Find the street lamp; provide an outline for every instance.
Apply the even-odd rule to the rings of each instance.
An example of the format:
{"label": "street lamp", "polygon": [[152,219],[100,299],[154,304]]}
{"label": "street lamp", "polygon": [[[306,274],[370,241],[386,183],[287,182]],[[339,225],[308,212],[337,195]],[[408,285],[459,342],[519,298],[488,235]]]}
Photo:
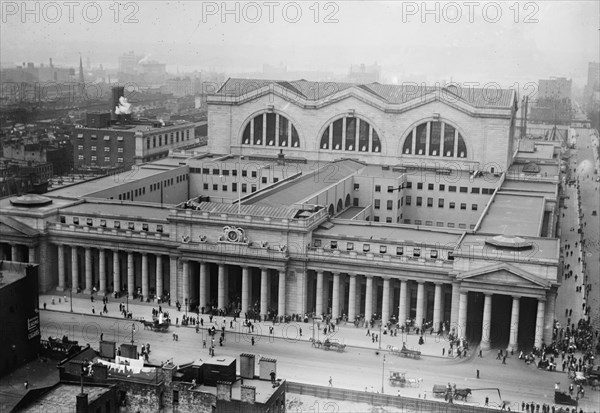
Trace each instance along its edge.
{"label": "street lamp", "polygon": [[132,328],[131,343],[133,346],[134,342],[134,333],[136,329],[135,324],[136,323],[132,323]]}
{"label": "street lamp", "polygon": [[383,319],[383,317],[381,317],[380,324],[380,333],[378,338],[379,350],[381,350],[382,331]]}
{"label": "street lamp", "polygon": [[381,392],[383,395],[384,391],[384,373],[386,357],[384,354],[382,364],[382,377]]}
{"label": "street lamp", "polygon": [[126,304],[127,302],[126,312],[129,313],[128,305],[128,301],[129,293],[127,290],[126,295]]}
{"label": "street lamp", "polygon": [[187,318],[188,302],[188,298],[185,298],[184,302],[185,304],[185,309],[186,313],[185,314]]}
{"label": "street lamp", "polygon": [[71,314],[73,312],[72,299],[72,285],[69,289],[70,303],[70,310]]}

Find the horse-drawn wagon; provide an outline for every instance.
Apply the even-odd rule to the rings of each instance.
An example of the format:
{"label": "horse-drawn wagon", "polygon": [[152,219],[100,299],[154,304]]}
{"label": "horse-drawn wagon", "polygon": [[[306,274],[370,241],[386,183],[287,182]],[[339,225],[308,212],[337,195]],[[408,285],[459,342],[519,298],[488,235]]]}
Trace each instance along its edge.
{"label": "horse-drawn wagon", "polygon": [[336,340],[332,340],[327,338],[323,341],[319,340],[312,340],[311,338],[312,343],[312,347],[318,348],[322,348],[327,351],[332,350],[332,349],[337,351],[338,352],[344,352],[346,345],[341,343]]}
{"label": "horse-drawn wagon", "polygon": [[405,357],[411,357],[415,359],[419,359],[421,355],[421,352],[417,350],[411,350],[407,348],[404,343],[403,348],[394,347],[396,346],[387,345],[387,349],[389,352],[391,354],[399,356],[401,355]]}
{"label": "horse-drawn wagon", "polygon": [[390,375],[389,380],[391,386],[406,387],[419,387],[421,382],[423,381],[422,378],[406,378],[406,372],[390,371]]}
{"label": "horse-drawn wagon", "polygon": [[160,332],[164,332],[168,331],[170,323],[169,322],[165,320],[161,322],[160,323],[158,319],[154,319],[153,321],[143,321],[144,327],[144,329],[148,329],[154,331]]}

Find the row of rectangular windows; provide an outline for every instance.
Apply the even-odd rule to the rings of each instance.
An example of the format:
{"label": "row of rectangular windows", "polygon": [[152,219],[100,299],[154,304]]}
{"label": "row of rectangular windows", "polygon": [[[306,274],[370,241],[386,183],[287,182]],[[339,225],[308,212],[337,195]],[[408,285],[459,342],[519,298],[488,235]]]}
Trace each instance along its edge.
{"label": "row of rectangular windows", "polygon": [[[77,225],[83,225],[83,217],[80,221],[79,217],[72,217],[72,224]],[[121,229],[121,221],[112,221],[112,228],[117,229]],[[94,226],[94,218],[86,218],[84,223],[88,226]],[[141,231],[150,231],[150,227],[148,223],[141,223]],[[99,219],[99,227],[107,228],[107,220],[103,219]],[[135,230],[136,222],[127,222],[127,229],[131,230]],[[156,224],[155,232],[163,233],[164,229],[162,224]],[[60,223],[66,223],[66,216],[60,216]]]}
{"label": "row of rectangular windows", "polygon": [[[378,210],[381,209],[381,199],[374,199],[374,209]],[[393,200],[386,200],[386,210],[393,210]],[[438,198],[438,208],[444,208],[445,202],[444,198]],[[412,203],[412,196],[406,196],[406,205],[411,207]],[[427,198],[427,207],[433,207],[434,199],[432,198]],[[416,206],[422,206],[423,202],[422,197],[417,197],[416,202]],[[404,203],[404,197],[403,197],[397,201],[399,209]],[[460,210],[467,210],[467,203],[460,203]],[[449,209],[455,209],[457,203],[453,202],[449,202]],[[478,210],[478,204],[471,204],[471,210],[476,211]]]}
{"label": "row of rectangular windows", "polygon": [[[110,135],[104,135],[103,140],[106,141],[110,141],[111,139]],[[93,134],[89,136],[91,140],[97,140],[97,135]],[[122,136],[117,136],[117,141],[120,142],[124,141],[124,137]],[[83,133],[79,133],[77,136],[78,139],[82,139],[84,138],[84,134]]]}
{"label": "row of rectangular windows", "polygon": [[[487,188],[471,187],[471,194],[494,194],[494,188]],[[402,189],[412,189],[412,182],[408,181],[407,180],[406,185],[398,187],[391,186],[387,186],[387,192],[392,194],[395,190]],[[458,189],[460,193],[468,193],[468,187],[460,186]],[[457,186],[449,185],[448,188],[448,192],[457,192]],[[444,184],[438,184],[438,191],[446,191],[446,185]],[[428,190],[434,190],[436,186],[432,183],[428,183]],[[381,185],[375,185],[375,192],[381,192]],[[423,189],[423,183],[419,182],[417,185],[417,189]],[[360,188],[358,184],[354,183],[354,190],[358,190]]]}
{"label": "row of rectangular windows", "polygon": [[[147,149],[153,148],[163,146],[163,134],[158,134],[160,135],[146,138]],[[168,145],[169,143],[167,140],[170,137],[170,145],[171,144],[180,142],[180,135],[179,131],[176,131],[175,134],[171,131],[170,135],[166,134],[165,135],[164,145]],[[187,129],[186,132],[185,140],[189,140],[190,138],[189,134],[191,130]],[[184,141],[183,131],[181,131],[181,141]],[[158,136],[158,146],[157,143],[157,138]]]}
{"label": "row of rectangular windows", "polygon": [[[104,152],[111,152],[112,147],[106,146],[104,148]],[[90,150],[94,152],[97,151],[97,146],[93,145],[91,147],[90,145]],[[84,145],[78,145],[77,148],[78,151],[83,151],[84,149]],[[118,147],[117,150],[118,153],[123,153],[123,147]]]}
{"label": "row of rectangular windows", "polygon": [[[93,162],[97,161],[97,156],[95,155],[91,155],[90,157],[90,161]],[[104,162],[111,162],[111,157],[109,156],[105,156],[104,158]],[[117,163],[123,163],[124,161],[125,160],[121,157],[117,157]],[[79,161],[83,161],[84,159],[84,155],[78,155],[78,159]]]}
{"label": "row of rectangular windows", "polygon": [[[234,182],[231,186],[231,192],[237,192],[238,188],[238,184]],[[247,193],[247,185],[248,184],[245,183],[241,184],[241,192],[243,193]],[[219,185],[217,184],[212,184],[212,190],[214,191],[218,191],[219,189]],[[253,184],[251,186],[251,192],[253,193],[257,191],[257,185]],[[206,190],[210,190],[210,186],[207,182],[203,184],[203,189]],[[221,188],[222,191],[227,192],[228,190],[228,185],[222,185]]]}
{"label": "row of rectangular windows", "polygon": [[[396,246],[396,256],[404,256],[408,251],[407,247],[405,252],[405,246]],[[421,247],[412,247],[412,257],[421,257]],[[436,259],[440,256],[437,249],[429,249],[429,258]],[[329,249],[338,249],[339,242],[332,239],[329,243]],[[388,246],[384,245],[379,245],[379,254],[388,254]],[[354,242],[346,242],[345,245],[347,251],[354,251],[355,249]],[[321,239],[314,239],[314,247],[318,248],[322,247],[323,243]],[[366,244],[362,244],[362,248],[363,252],[371,252],[371,244]],[[450,250],[448,253],[448,260],[453,260],[454,258],[453,254]]]}

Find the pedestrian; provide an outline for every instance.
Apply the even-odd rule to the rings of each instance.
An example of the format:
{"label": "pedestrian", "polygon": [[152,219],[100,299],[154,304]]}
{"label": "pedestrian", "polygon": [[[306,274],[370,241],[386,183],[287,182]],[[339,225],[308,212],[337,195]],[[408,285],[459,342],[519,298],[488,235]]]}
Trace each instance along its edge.
{"label": "pedestrian", "polygon": [[489,404],[489,397],[486,396],[485,398],[485,402],[484,406],[488,406]]}
{"label": "pedestrian", "polygon": [[332,378],[330,375],[329,380],[329,387],[332,387]]}
{"label": "pedestrian", "polygon": [[482,358],[482,349],[480,349],[479,352],[479,358]]}
{"label": "pedestrian", "polygon": [[442,352],[442,356],[445,356],[445,351],[446,351],[445,347],[443,347]]}
{"label": "pedestrian", "polygon": [[24,387],[27,391],[28,389],[29,384],[28,381],[25,381],[24,383]]}
{"label": "pedestrian", "polygon": [[206,339],[203,339],[203,348],[206,348]]}
{"label": "pedestrian", "polygon": [[502,364],[506,364],[506,355],[504,355],[502,360]]}
{"label": "pedestrian", "polygon": [[92,308],[92,313],[95,314],[95,309],[93,305]]}
{"label": "pedestrian", "polygon": [[103,333],[101,333],[100,336],[100,341],[103,341]]}
{"label": "pedestrian", "polygon": [[255,344],[255,340],[253,336],[251,339],[251,345],[254,346]]}
{"label": "pedestrian", "polygon": [[476,378],[478,378],[479,380],[480,376],[480,371],[478,368],[476,371]]}

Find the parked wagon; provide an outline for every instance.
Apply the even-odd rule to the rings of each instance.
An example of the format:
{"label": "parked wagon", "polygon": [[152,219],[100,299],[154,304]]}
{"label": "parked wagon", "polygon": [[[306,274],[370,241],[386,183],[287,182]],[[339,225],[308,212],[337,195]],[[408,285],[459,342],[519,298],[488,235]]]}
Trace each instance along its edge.
{"label": "parked wagon", "polygon": [[144,329],[149,329],[153,331],[161,332],[165,332],[168,331],[170,325],[168,321],[163,321],[161,324],[158,320],[155,320],[151,321],[143,321],[144,327]]}
{"label": "parked wagon", "polygon": [[408,349],[404,344],[402,348],[395,347],[390,345],[387,345],[387,349],[391,354],[401,356],[407,357],[411,357],[415,359],[419,359],[421,355],[421,352],[417,350],[412,350]]}
{"label": "parked wagon", "polygon": [[323,343],[322,345],[325,350],[328,351],[332,349],[342,353],[345,349],[346,345],[334,340],[326,339]]}
{"label": "parked wagon", "polygon": [[447,395],[451,393],[451,389],[449,388],[445,385],[434,385],[432,391],[433,396],[439,398],[447,398]]}

